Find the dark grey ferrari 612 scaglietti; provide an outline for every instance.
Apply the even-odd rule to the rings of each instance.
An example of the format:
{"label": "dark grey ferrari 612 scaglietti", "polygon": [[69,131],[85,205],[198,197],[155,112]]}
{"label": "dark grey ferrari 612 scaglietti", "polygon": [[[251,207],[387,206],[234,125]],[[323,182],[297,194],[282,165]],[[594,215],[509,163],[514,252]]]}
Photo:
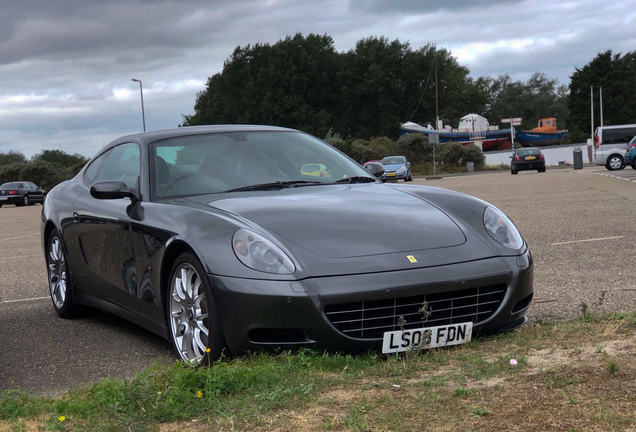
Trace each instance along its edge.
{"label": "dark grey ferrari 612 scaglietti", "polygon": [[529,249],[514,224],[501,210],[479,199],[440,188],[382,183],[352,160],[324,142],[300,131],[266,126],[205,126],[144,133],[123,137],[103,148],[74,179],[60,184],[49,193],[42,212],[42,237],[53,304],[60,317],[73,317],[84,305],[115,313],[171,340],[182,359],[195,365],[218,358],[225,348],[235,354],[271,347],[310,347],[333,350],[381,349],[385,353],[464,343],[478,332],[512,330],[522,325],[533,294],[533,264]]}

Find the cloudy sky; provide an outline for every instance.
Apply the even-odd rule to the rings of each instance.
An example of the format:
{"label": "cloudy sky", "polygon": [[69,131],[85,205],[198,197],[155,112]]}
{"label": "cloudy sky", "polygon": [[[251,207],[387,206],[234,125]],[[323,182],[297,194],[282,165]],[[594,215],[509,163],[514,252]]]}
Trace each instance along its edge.
{"label": "cloudy sky", "polygon": [[134,77],[143,80],[147,130],[177,127],[183,114],[191,114],[197,92],[203,89],[207,78],[221,69],[223,62],[237,45],[259,42],[273,43],[289,34],[311,32],[331,35],[338,50],[349,50],[359,38],[378,35],[409,42],[414,48],[432,42],[451,50],[458,60],[469,67],[473,76],[509,74],[518,79],[523,79],[540,70],[566,84],[575,67],[582,67],[600,51],[625,52],[636,49],[636,0],[524,1],[502,0],[191,0],[2,0],[0,18],[0,151],[18,150],[30,156],[44,149],[56,148],[91,156],[106,143],[122,135],[139,131],[142,127],[138,84],[130,81]]}

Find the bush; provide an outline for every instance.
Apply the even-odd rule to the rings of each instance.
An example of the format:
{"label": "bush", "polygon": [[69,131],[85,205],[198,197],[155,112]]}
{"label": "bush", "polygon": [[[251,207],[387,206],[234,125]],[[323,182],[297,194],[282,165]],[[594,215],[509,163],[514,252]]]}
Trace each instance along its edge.
{"label": "bush", "polygon": [[381,159],[387,156],[395,155],[396,149],[396,143],[388,137],[378,137],[380,138],[372,137],[369,146],[370,146],[372,153],[371,159]]}
{"label": "bush", "polygon": [[0,184],[20,180],[26,180],[21,178],[21,173],[22,169],[29,165],[25,162],[18,162],[0,166]]}
{"label": "bush", "polygon": [[478,147],[474,145],[467,145],[463,147],[462,165],[465,166],[466,162],[473,162],[476,169],[480,168],[485,165],[485,156],[482,150]]}
{"label": "bush", "polygon": [[343,151],[346,145],[346,143],[339,133],[333,131],[331,128],[323,140],[339,150]]}
{"label": "bush", "polygon": [[398,139],[395,151],[396,154],[406,156],[408,160],[415,164],[423,161],[432,160],[432,144],[428,144],[428,138],[426,135],[418,133],[404,134]]}
{"label": "bush", "polygon": [[464,168],[467,162],[473,162],[476,169],[478,169],[485,165],[485,156],[480,148],[474,145],[468,145],[464,146],[459,143],[447,143],[439,146],[439,150],[436,156],[437,161],[446,165]]}
{"label": "bush", "polygon": [[355,160],[359,163],[363,163],[371,159],[372,159],[372,152],[368,141],[360,139],[353,141],[349,153],[350,157]]}
{"label": "bush", "polygon": [[7,165],[0,166],[0,184],[8,182],[19,181],[29,181],[34,183],[45,190],[49,191],[58,184],[66,180],[73,178],[84,166],[84,162],[79,162],[72,166],[68,167],[60,163],[48,162],[38,160],[30,163],[14,163]]}

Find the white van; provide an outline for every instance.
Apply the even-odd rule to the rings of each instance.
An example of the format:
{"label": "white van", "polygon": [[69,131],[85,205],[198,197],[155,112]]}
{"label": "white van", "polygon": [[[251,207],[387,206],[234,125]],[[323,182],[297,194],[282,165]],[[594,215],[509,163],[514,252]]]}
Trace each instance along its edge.
{"label": "white van", "polygon": [[609,170],[623,169],[625,165],[626,144],[636,135],[636,124],[628,125],[604,126],[596,128],[594,135],[594,160],[597,165],[603,165]]}

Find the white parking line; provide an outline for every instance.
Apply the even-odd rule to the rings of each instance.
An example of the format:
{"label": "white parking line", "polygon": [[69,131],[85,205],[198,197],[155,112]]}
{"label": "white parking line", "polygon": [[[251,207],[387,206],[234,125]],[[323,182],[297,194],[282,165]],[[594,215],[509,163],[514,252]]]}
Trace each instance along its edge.
{"label": "white parking line", "polygon": [[0,241],[12,240],[17,239],[25,238],[29,237],[38,236],[41,234],[39,233],[35,233],[37,234],[33,234],[21,236],[16,237],[6,238],[0,239]]}
{"label": "white parking line", "polygon": [[617,236],[615,237],[600,238],[590,239],[579,240],[573,241],[559,242],[555,243],[551,243],[551,245],[559,245],[576,243],[589,242],[618,239],[624,237],[622,236]]}
{"label": "white parking line", "polygon": [[7,303],[12,303],[30,301],[41,300],[51,298],[48,296],[44,297],[40,297],[23,299],[11,300],[4,301],[0,302],[0,304]]}

